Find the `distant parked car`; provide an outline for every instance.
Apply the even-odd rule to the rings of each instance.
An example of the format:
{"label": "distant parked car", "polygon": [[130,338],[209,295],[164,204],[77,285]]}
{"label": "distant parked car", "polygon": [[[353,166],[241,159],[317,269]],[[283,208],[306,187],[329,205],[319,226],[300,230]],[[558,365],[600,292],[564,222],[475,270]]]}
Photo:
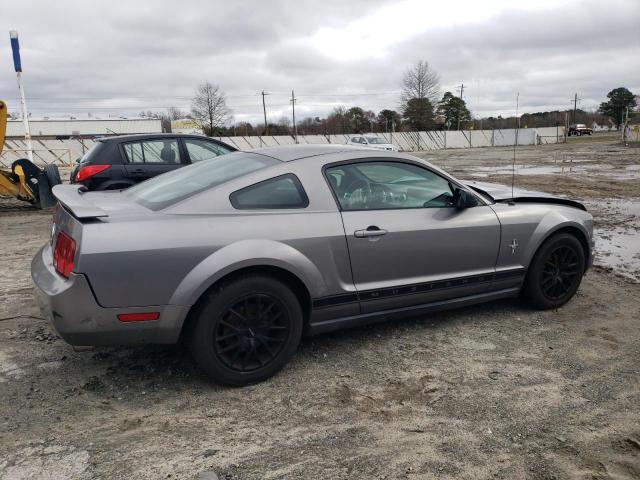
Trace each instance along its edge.
{"label": "distant parked car", "polygon": [[398,148],[392,144],[386,142],[384,139],[374,135],[354,135],[353,137],[352,135],[347,143],[349,145],[361,146],[360,147],[364,146],[376,149],[388,151],[398,151]]}
{"label": "distant parked car", "polygon": [[78,162],[71,174],[70,182],[82,184],[90,190],[117,190],[127,188],[142,181],[187,165],[235,151],[236,149],[220,141],[206,137],[194,135],[162,134],[144,134],[107,137],[97,139],[95,144]]}
{"label": "distant parked car", "polygon": [[589,129],[585,124],[574,124],[569,126],[568,135],[570,136],[574,135],[577,136],[588,135],[592,135],[593,131],[590,127]]}

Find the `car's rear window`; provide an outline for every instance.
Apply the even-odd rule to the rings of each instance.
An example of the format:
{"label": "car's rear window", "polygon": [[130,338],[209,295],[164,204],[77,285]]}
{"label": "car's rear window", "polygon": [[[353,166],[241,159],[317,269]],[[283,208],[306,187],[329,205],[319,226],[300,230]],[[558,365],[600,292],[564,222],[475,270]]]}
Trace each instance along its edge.
{"label": "car's rear window", "polygon": [[87,163],[91,162],[93,158],[95,158],[104,145],[104,142],[96,141],[93,146],[88,149],[80,159],[80,163]]}
{"label": "car's rear window", "polygon": [[280,161],[271,157],[247,152],[236,152],[210,159],[160,175],[128,189],[125,194],[141,205],[153,210],[161,210],[203,191],[257,170],[280,163]]}

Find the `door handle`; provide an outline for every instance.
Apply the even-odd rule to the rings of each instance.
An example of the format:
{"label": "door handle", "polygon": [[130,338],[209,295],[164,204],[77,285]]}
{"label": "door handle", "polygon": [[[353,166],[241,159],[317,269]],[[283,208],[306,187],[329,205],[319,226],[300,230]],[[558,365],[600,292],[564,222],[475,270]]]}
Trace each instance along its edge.
{"label": "door handle", "polygon": [[133,170],[132,173],[137,174],[143,174],[144,172],[144,170],[142,169],[135,169],[137,170]]}
{"label": "door handle", "polygon": [[385,235],[389,232],[385,229],[381,229],[376,226],[370,226],[363,230],[356,230],[353,235],[358,238],[362,238],[377,237]]}

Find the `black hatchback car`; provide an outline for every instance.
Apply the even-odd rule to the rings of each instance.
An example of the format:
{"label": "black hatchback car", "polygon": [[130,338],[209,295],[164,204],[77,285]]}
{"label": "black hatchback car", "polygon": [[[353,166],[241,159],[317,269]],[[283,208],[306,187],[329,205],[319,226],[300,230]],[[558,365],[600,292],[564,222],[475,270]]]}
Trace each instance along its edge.
{"label": "black hatchback car", "polygon": [[123,189],[160,174],[197,162],[235,151],[236,149],[222,142],[206,137],[194,135],[162,134],[140,134],[97,138],[95,144],[78,162],[71,174],[70,183],[84,184],[89,190],[108,190]]}

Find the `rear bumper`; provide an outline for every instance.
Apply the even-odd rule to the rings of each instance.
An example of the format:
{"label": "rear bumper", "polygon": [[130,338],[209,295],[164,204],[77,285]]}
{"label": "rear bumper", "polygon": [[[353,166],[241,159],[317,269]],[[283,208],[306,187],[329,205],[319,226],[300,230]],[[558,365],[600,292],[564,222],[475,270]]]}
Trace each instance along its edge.
{"label": "rear bumper", "polygon": [[[72,273],[66,280],[54,271],[50,245],[46,245],[32,258],[31,273],[35,286],[36,298],[43,314],[62,338],[71,345],[118,345],[156,343],[177,343],[183,322],[189,310],[189,306],[171,305],[112,308],[104,308],[98,304],[85,275]],[[152,312],[160,312],[159,320],[121,323],[116,316],[121,313]]]}

